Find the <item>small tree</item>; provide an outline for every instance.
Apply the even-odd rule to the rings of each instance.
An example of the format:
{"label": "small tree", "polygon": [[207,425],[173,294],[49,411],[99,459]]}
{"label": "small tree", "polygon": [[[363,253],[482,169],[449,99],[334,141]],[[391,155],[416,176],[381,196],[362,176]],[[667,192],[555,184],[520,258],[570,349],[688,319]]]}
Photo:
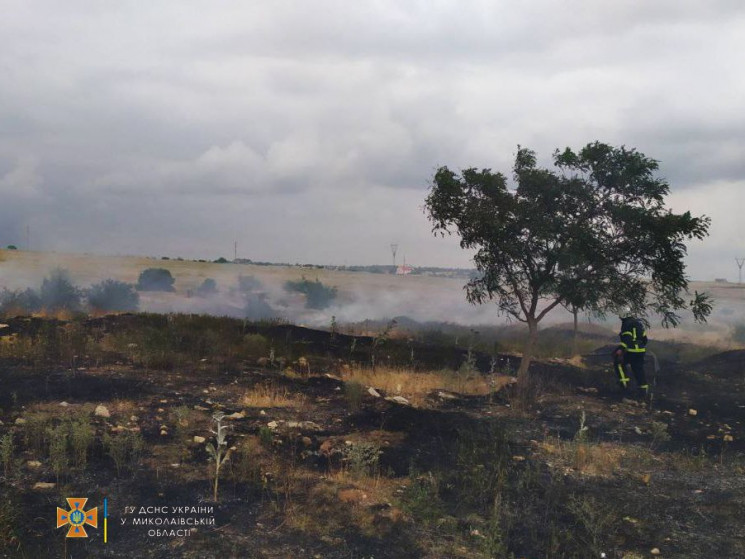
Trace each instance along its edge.
{"label": "small tree", "polygon": [[139,295],[131,284],[111,279],[107,279],[90,287],[87,294],[88,305],[93,309],[106,312],[119,311],[137,311],[139,303]]}
{"label": "small tree", "polygon": [[81,291],[71,282],[68,271],[58,268],[49,273],[51,274],[43,280],[40,291],[41,306],[48,310],[61,310],[78,311],[81,307]]}
{"label": "small tree", "polygon": [[534,152],[519,147],[512,172],[517,187],[510,189],[504,175],[487,170],[465,169],[459,176],[444,166],[436,171],[425,206],[435,234],[458,232],[463,249],[475,249],[474,263],[479,274],[466,285],[467,299],[473,304],[496,300],[500,312],[526,324],[529,332],[517,377],[524,379],[534,352],[540,321],[559,304],[604,312],[628,303],[643,317],[650,312],[662,316],[663,327],[674,326],[680,321],[676,311],[690,307],[696,320],[704,320],[712,309],[707,296],[697,293],[689,304],[684,299],[688,286],[683,259],[687,251],[683,240],[706,237],[710,218],[671,213],[663,202],[670,189],[666,182],[653,176],[658,163],[638,152],[594,142],[576,153],[569,149],[554,152],[554,163],[559,172],[537,167]]}
{"label": "small tree", "polygon": [[216,281],[212,278],[206,278],[200,286],[196,289],[196,294],[201,297],[205,297],[216,294],[218,290]]}
{"label": "small tree", "polygon": [[314,281],[309,281],[303,275],[301,281],[287,281],[285,284],[285,290],[292,292],[298,292],[306,295],[306,308],[322,310],[328,307],[337,296],[337,287],[330,287],[325,285],[317,279]]}
{"label": "small tree", "polygon": [[164,291],[171,292],[175,291],[173,285],[175,281],[169,270],[161,268],[149,268],[140,273],[136,287],[137,291]]}
{"label": "small tree", "polygon": [[41,309],[41,299],[37,291],[30,288],[22,291],[11,291],[4,288],[0,295],[0,315],[21,314],[29,314],[37,312]]}

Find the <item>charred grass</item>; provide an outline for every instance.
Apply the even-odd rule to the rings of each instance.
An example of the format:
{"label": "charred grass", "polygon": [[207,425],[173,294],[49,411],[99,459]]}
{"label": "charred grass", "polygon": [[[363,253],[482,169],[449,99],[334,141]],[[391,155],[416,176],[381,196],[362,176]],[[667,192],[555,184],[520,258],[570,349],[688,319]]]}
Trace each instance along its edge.
{"label": "charred grass", "polygon": [[[293,327],[196,316],[161,316],[144,314],[65,322],[39,319],[10,321],[10,330],[0,343],[3,390],[0,394],[0,557],[218,557],[563,558],[647,556],[657,547],[663,557],[743,556],[741,510],[745,495],[742,425],[742,374],[716,375],[741,355],[700,362],[695,369],[681,364],[660,378],[652,404],[620,399],[614,392],[608,367],[554,360],[535,362],[530,384],[512,386],[508,367],[494,368],[493,363],[511,363],[513,356],[475,354],[471,348],[433,347],[430,356],[407,340],[386,340],[384,353],[372,338],[352,338]],[[154,538],[132,525],[117,526],[125,506],[177,505],[213,505],[216,523],[185,537]],[[99,504],[107,496],[113,513],[108,545],[94,528],[86,542],[68,541],[53,527],[55,508],[77,494]],[[221,472],[219,500],[212,500],[210,455],[204,445],[215,440],[213,415],[224,414],[230,456]]]}

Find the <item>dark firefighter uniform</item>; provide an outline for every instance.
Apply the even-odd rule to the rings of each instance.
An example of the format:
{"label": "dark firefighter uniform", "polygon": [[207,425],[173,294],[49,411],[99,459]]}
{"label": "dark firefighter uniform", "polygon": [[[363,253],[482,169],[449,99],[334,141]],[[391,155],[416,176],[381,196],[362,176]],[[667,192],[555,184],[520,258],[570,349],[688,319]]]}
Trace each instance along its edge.
{"label": "dark firefighter uniform", "polygon": [[618,376],[619,383],[622,388],[627,391],[630,379],[627,375],[627,365],[629,365],[634,375],[638,387],[643,394],[647,394],[649,389],[644,370],[644,363],[647,341],[646,332],[642,321],[630,316],[621,319],[620,344],[614,352],[614,368]]}

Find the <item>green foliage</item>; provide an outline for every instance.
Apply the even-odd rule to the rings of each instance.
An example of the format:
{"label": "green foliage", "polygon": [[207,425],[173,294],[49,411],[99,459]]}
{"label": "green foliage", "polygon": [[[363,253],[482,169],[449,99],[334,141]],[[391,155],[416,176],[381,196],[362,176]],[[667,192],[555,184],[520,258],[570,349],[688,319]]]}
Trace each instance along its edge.
{"label": "green foliage", "polygon": [[61,476],[68,472],[69,464],[69,458],[67,449],[69,433],[66,425],[61,424],[47,430],[47,436],[49,443],[49,458],[50,464],[59,482]]}
{"label": "green foliage", "polygon": [[36,457],[42,457],[47,449],[48,434],[51,423],[51,417],[46,414],[29,414],[26,418],[26,422],[23,427],[23,440],[26,447],[33,452]]}
{"label": "green foliage", "polygon": [[147,268],[139,276],[136,288],[139,291],[161,291],[172,292],[175,290],[173,286],[175,281],[169,270],[162,268]]}
{"label": "green foliage", "polygon": [[473,259],[479,274],[466,285],[468,301],[477,305],[495,299],[501,312],[528,325],[530,333],[519,373],[521,378],[527,371],[537,336],[537,324],[554,308],[561,304],[602,313],[629,303],[640,317],[649,311],[662,317],[663,326],[677,325],[679,318],[676,311],[690,307],[696,320],[704,320],[711,310],[709,296],[697,293],[689,304],[684,299],[688,286],[684,263],[686,239],[702,239],[707,235],[710,222],[708,217],[693,217],[689,212],[674,214],[665,207],[664,200],[670,189],[666,182],[653,176],[658,167],[657,162],[632,149],[615,148],[595,141],[576,153],[569,149],[554,152],[554,171],[537,167],[535,152],[519,147],[513,168],[516,190],[509,189],[505,175],[488,170],[464,169],[460,176],[443,166],[436,172],[425,204],[435,234],[458,233],[463,248],[477,251]]}
{"label": "green foliage", "polygon": [[[6,555],[9,557],[17,557],[17,553],[21,551],[20,530],[20,513],[23,509],[23,505],[10,498],[10,493],[4,490],[0,495],[0,551],[13,553],[15,555]],[[25,554],[19,555],[25,558]]]}
{"label": "green foliage", "polygon": [[301,281],[287,281],[284,286],[286,291],[302,293],[306,296],[306,308],[321,310],[327,308],[333,302],[337,295],[337,288],[324,285],[320,280],[311,281],[302,276]]}
{"label": "green foliage", "polygon": [[482,423],[473,429],[459,431],[456,448],[456,464],[451,473],[451,482],[461,504],[475,507],[483,512],[487,512],[495,497],[500,494],[506,483],[507,469],[511,455],[505,434],[495,423]]}
{"label": "green foliage", "polygon": [[201,297],[207,297],[215,294],[218,292],[217,285],[216,281],[212,278],[206,278],[202,283],[196,290],[196,294]]}
{"label": "green foliage", "polygon": [[137,310],[139,303],[139,295],[131,284],[111,279],[107,279],[90,287],[87,293],[88,305],[93,309],[106,312],[119,311],[127,312]]}
{"label": "green foliage", "polygon": [[87,462],[88,452],[95,438],[95,432],[87,415],[80,414],[78,417],[72,419],[69,424],[69,438],[73,463],[76,468],[85,469]]}
{"label": "green foliage", "polygon": [[40,293],[41,306],[50,311],[68,310],[69,311],[79,311],[81,308],[81,303],[82,295],[80,289],[73,285],[70,279],[69,274],[65,269],[57,268],[50,273],[42,282]]}
{"label": "green foliage", "polygon": [[344,447],[344,456],[349,472],[356,477],[371,476],[378,473],[380,456],[382,453],[380,446],[374,443],[358,442]]}
{"label": "green foliage", "polygon": [[273,432],[270,428],[264,425],[259,428],[258,433],[259,440],[261,445],[267,448],[271,448],[273,441],[273,436],[274,438]]}
{"label": "green foliage", "polygon": [[7,250],[18,250],[16,245],[12,245],[12,244],[6,247]]}
{"label": "green foliage", "polygon": [[439,481],[430,471],[423,475],[416,475],[415,472],[411,472],[409,478],[409,482],[404,491],[401,504],[403,510],[416,519],[418,523],[428,526],[435,524],[445,513],[445,507],[439,495]]}
{"label": "green foliage", "polygon": [[11,471],[14,465],[15,447],[12,433],[8,432],[4,436],[0,437],[0,461],[3,467],[3,472],[6,479],[10,476]]}
{"label": "green foliage", "polygon": [[123,470],[128,467],[132,467],[138,463],[142,450],[144,447],[144,442],[140,433],[127,430],[114,435],[104,432],[103,441],[103,445],[106,452],[114,461],[117,472],[117,476],[120,476]]}

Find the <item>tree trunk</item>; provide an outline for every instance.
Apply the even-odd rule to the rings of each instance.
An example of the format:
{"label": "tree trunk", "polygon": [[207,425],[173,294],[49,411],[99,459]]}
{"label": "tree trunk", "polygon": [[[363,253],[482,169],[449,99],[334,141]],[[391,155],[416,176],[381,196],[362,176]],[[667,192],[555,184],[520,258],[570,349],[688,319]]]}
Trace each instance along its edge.
{"label": "tree trunk", "polygon": [[573,357],[578,354],[578,310],[576,306],[572,308],[574,322],[573,333],[572,349],[571,356]]}
{"label": "tree trunk", "polygon": [[528,370],[534,354],[538,333],[538,322],[531,318],[528,318],[528,322],[529,334],[523,349],[523,354],[517,374],[518,383],[524,383],[528,375]]}

